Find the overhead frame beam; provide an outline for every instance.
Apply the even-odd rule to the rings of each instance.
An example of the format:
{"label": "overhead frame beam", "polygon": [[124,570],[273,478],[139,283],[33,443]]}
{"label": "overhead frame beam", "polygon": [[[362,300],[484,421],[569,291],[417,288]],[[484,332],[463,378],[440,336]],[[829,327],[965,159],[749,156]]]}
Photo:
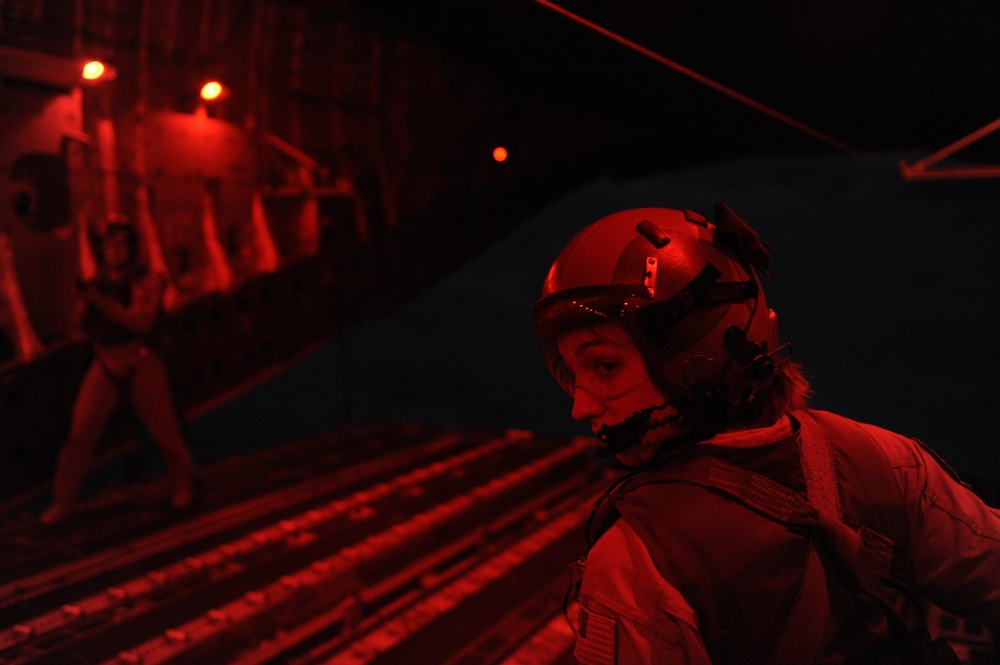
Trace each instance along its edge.
{"label": "overhead frame beam", "polygon": [[901,161],[899,167],[904,179],[911,180],[942,179],[977,178],[1000,177],[1000,165],[984,165],[953,167],[928,168],[973,143],[990,134],[1000,128],[1000,118],[994,121],[925,158],[912,164]]}

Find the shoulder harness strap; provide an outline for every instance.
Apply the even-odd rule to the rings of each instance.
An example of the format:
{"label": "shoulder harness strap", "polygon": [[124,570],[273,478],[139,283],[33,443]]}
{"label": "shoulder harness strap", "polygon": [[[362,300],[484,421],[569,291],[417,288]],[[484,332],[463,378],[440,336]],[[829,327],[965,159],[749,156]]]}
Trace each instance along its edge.
{"label": "shoulder harness strap", "polygon": [[614,504],[615,499],[641,486],[652,484],[682,482],[697,485],[723,494],[768,518],[791,527],[812,531],[803,576],[794,604],[767,660],[767,665],[796,665],[815,662],[820,652],[830,616],[830,596],[827,576],[820,550],[836,560],[861,592],[875,600],[884,610],[894,635],[910,656],[910,662],[946,665],[958,662],[950,648],[943,649],[914,634],[899,614],[888,586],[910,594],[913,585],[907,555],[886,536],[864,526],[856,530],[844,522],[829,431],[820,418],[811,412],[797,411],[793,415],[800,424],[801,462],[806,483],[806,497],[765,476],[711,456],[699,457],[678,468],[664,468],[648,473],[627,475],[614,485],[598,504],[595,537],[591,543],[620,516]]}
{"label": "shoulder harness strap", "polygon": [[[803,577],[792,608],[766,662],[770,665],[788,665],[814,662],[818,656],[829,621],[830,603],[827,575],[819,554],[816,538],[812,538],[808,547]],[[823,429],[821,434],[813,427],[804,424],[800,429],[801,462],[806,484],[807,500],[818,512],[821,523],[836,522],[842,524],[842,509],[833,464],[832,451],[828,435]]]}
{"label": "shoulder harness strap", "polygon": [[[854,529],[844,521],[837,484],[832,445],[828,428],[818,413],[798,410],[793,416],[800,422],[801,457],[809,501],[819,510],[821,527],[818,532],[828,553],[839,561],[860,592],[875,600],[883,609],[891,631],[898,645],[907,652],[907,662],[935,665],[958,665],[958,659],[946,642],[930,642],[925,625],[910,626],[900,614],[890,587],[910,596],[913,587],[912,570],[907,553],[895,545],[891,538],[864,526]],[[825,585],[810,592],[814,599],[803,599],[801,608],[798,600],[788,621],[806,625],[813,621],[811,615],[820,601],[825,605],[824,624],[829,614],[829,594]],[[815,583],[810,581],[808,566],[800,594]],[[775,653],[783,648],[779,641]],[[804,662],[779,660],[769,662]]]}
{"label": "shoulder harness strap", "polygon": [[[641,484],[653,484],[663,482],[685,482],[721,492],[765,517],[790,527],[799,527],[812,531],[824,520],[824,511],[839,511],[839,497],[835,484],[831,488],[821,472],[823,460],[811,462],[812,470],[806,471],[808,500],[789,488],[760,474],[710,456],[698,458],[681,468],[657,471],[654,479]],[[814,662],[818,655],[830,613],[830,606],[826,572],[818,552],[816,538],[810,538],[803,577],[792,608],[766,662],[770,665],[795,665]],[[822,455],[824,446],[818,445],[813,451]]]}

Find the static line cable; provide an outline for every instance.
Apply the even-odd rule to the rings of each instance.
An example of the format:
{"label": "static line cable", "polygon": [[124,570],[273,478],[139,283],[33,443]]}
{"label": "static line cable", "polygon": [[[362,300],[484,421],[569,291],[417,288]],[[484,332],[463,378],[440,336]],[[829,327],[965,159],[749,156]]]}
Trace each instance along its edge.
{"label": "static line cable", "polygon": [[565,9],[547,0],[533,0],[538,3],[643,55],[777,120],[853,156],[867,158],[863,152],[846,143],[828,135],[812,127],[702,75],[688,68],[584,18]]}
{"label": "static line cable", "polygon": [[913,164],[912,167],[916,169],[923,169],[945,158],[1000,128],[1000,119],[997,119],[980,129],[967,136],[956,141],[935,153]]}
{"label": "static line cable", "polygon": [[977,166],[928,168],[958,151],[988,135],[1000,128],[1000,118],[945,147],[931,155],[911,165],[902,160],[899,165],[904,178],[909,180],[926,179],[947,179],[1000,177],[1000,165],[981,165]]}

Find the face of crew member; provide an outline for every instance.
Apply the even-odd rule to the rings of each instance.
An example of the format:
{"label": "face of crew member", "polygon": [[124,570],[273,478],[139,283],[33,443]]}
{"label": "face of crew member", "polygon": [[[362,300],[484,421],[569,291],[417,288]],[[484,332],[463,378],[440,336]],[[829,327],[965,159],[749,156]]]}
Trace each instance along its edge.
{"label": "face of crew member", "polygon": [[101,244],[104,259],[109,268],[114,269],[121,269],[127,266],[131,260],[131,251],[129,243],[125,233],[117,232],[104,237]]}
{"label": "face of crew member", "polygon": [[[598,326],[573,330],[558,338],[558,348],[563,361],[574,375],[572,418],[588,422],[595,434],[605,425],[616,425],[636,412],[665,402],[666,398],[652,381],[642,357],[621,324],[606,324]],[[632,446],[615,456],[625,466],[638,466],[650,460],[665,441],[683,432],[676,424],[667,424],[645,433],[640,444]],[[670,407],[653,412],[652,419],[657,420],[676,412]]]}

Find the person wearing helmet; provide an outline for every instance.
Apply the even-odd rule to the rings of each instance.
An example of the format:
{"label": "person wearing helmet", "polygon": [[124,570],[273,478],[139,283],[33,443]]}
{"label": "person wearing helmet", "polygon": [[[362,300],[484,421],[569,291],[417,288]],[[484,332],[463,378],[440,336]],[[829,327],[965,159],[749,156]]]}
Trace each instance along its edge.
{"label": "person wearing helmet", "polygon": [[194,500],[193,466],[170,390],[166,367],[155,345],[155,330],[161,314],[165,279],[139,263],[139,238],[134,228],[125,220],[116,217],[106,224],[101,236],[98,274],[90,283],[77,283],[80,290],[79,318],[82,330],[91,338],[94,358],[85,375],[74,404],[69,435],[58,457],[53,489],[54,503],[41,514],[41,521],[48,524],[59,522],[72,512],[99,440],[113,412],[124,401],[128,401],[159,447],[165,459],[172,486],[171,504],[176,508],[188,508]]}
{"label": "person wearing helmet", "polygon": [[573,401],[572,417],[589,423],[602,444],[598,454],[614,457],[627,471],[597,503],[588,530],[589,553],[574,565],[576,656],[581,663],[957,663],[947,642],[931,639],[924,616],[928,600],[947,612],[979,622],[1000,635],[1000,512],[985,505],[936,455],[916,440],[808,407],[809,386],[788,345],[780,341],[776,314],[767,305],[759,273],[768,274],[770,248],[729,207],[717,203],[714,222],[690,210],[639,208],[608,215],[580,231],[559,254],[547,275],[534,316],[546,363]]}

